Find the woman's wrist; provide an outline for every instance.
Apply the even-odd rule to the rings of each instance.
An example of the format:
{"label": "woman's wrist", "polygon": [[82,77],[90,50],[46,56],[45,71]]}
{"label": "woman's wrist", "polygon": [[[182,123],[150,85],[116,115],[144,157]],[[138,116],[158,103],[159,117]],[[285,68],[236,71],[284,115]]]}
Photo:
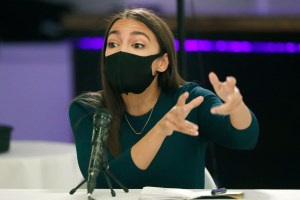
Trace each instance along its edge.
{"label": "woman's wrist", "polygon": [[242,101],[238,104],[237,104],[230,114],[231,115],[233,115],[238,114],[242,112],[246,109],[248,109],[244,102]]}
{"label": "woman's wrist", "polygon": [[154,136],[159,138],[160,139],[164,139],[171,134],[168,134],[164,128],[158,123],[156,126],[154,126],[152,130],[151,130]]}
{"label": "woman's wrist", "polygon": [[252,120],[251,113],[247,106],[242,101],[241,105],[238,106],[235,111],[233,111],[230,115],[231,124],[237,129],[241,130],[246,129],[250,125]]}

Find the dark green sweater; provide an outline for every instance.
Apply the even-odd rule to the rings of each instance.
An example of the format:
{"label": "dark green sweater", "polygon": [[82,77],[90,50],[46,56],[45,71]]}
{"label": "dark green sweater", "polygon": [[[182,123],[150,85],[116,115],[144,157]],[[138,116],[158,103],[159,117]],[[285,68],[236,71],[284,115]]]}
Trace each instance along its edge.
{"label": "dark green sweater", "polygon": [[[141,135],[137,135],[133,132],[124,118],[124,116],[121,122],[120,133],[122,152],[119,156],[114,158],[109,153],[109,162],[110,170],[127,188],[141,188],[145,186],[173,187],[180,188],[204,188],[205,150],[207,146],[208,142],[214,142],[229,148],[242,149],[250,149],[254,148],[257,142],[259,133],[259,128],[257,120],[252,112],[252,124],[245,130],[237,130],[231,126],[228,116],[218,115],[212,115],[209,109],[222,103],[220,99],[212,92],[201,87],[194,83],[188,83],[171,94],[161,93],[155,106],[149,122]],[[131,147],[143,137],[177,102],[178,97],[187,90],[190,95],[188,101],[198,96],[204,96],[204,102],[198,107],[192,110],[187,119],[199,125],[199,136],[195,137],[176,132],[172,135],[166,138],[153,161],[147,170],[141,170],[137,168],[132,159],[130,153]],[[85,105],[76,102],[71,104],[69,113],[71,124],[75,138],[79,168],[86,179],[91,151],[92,120],[94,109]],[[150,112],[140,116],[132,116],[127,113],[128,119],[135,130],[141,130],[149,116]],[[100,173],[98,177],[97,188],[106,188],[108,187],[103,175]],[[114,189],[119,187],[112,181]]]}

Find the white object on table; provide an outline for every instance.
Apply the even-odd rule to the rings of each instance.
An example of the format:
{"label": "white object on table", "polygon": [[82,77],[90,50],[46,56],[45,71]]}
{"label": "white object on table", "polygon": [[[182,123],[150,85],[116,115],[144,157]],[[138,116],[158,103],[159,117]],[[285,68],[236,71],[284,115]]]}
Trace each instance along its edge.
{"label": "white object on table", "polygon": [[54,142],[44,141],[11,141],[9,151],[0,154],[0,188],[36,189],[71,189],[77,185],[83,178],[79,169],[77,161],[75,144],[71,143]]}

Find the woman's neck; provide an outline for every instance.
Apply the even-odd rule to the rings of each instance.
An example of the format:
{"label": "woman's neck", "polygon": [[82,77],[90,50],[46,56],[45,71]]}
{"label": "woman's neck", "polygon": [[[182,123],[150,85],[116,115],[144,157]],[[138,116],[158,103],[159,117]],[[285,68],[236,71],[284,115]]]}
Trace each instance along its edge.
{"label": "woman's neck", "polygon": [[148,112],[153,108],[157,101],[159,97],[161,91],[157,84],[157,77],[156,77],[151,84],[143,93],[139,94],[128,93],[127,95],[122,93],[122,97],[126,106],[126,110],[129,114],[139,116],[137,115],[142,115]]}

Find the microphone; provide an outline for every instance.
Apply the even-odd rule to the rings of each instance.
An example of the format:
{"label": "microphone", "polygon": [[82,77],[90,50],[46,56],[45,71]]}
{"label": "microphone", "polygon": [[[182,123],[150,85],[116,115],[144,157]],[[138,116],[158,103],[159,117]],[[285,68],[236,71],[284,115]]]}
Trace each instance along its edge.
{"label": "microphone", "polygon": [[111,123],[112,118],[112,114],[108,109],[102,108],[101,109],[97,109],[95,115],[94,113],[93,122],[92,144],[92,149],[90,159],[88,171],[87,188],[89,198],[92,194],[96,186],[96,182],[99,172],[101,169],[104,157],[107,144],[108,134],[108,130]]}

